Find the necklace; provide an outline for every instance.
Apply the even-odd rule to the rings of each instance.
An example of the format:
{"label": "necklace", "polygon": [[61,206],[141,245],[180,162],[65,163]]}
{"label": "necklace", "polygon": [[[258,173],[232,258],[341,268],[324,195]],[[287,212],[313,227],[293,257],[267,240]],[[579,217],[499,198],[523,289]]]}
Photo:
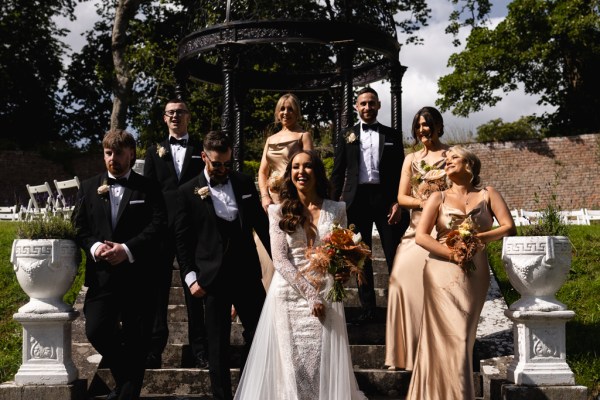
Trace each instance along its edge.
{"label": "necklace", "polygon": [[[470,194],[473,192],[467,191],[466,197],[465,200],[465,206],[469,204],[469,200]],[[456,197],[461,196],[460,193],[459,193],[455,191],[452,192],[458,196]]]}

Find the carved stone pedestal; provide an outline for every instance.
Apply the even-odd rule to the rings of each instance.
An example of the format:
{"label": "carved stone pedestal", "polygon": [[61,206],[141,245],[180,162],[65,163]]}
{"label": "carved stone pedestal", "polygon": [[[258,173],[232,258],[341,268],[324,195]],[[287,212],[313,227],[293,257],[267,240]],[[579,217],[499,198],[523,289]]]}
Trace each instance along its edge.
{"label": "carved stone pedestal", "polygon": [[509,381],[517,384],[530,386],[537,385],[575,385],[574,375],[566,362],[565,323],[574,317],[575,313],[569,310],[561,311],[522,311],[506,310],[504,314],[514,322],[515,356],[507,371],[507,377]]}
{"label": "carved stone pedestal", "polygon": [[78,372],[72,360],[71,353],[71,324],[79,315],[78,311],[73,310],[69,312],[47,313],[42,314],[30,313],[16,313],[12,317],[23,325],[23,362],[15,376],[15,384],[20,385],[64,385],[75,381],[78,377]]}

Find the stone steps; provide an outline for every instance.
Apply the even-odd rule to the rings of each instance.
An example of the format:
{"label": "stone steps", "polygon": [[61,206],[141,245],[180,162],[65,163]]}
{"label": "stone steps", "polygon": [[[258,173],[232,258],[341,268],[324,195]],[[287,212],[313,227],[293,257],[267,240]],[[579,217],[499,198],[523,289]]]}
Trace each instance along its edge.
{"label": "stone steps", "polygon": [[[348,334],[355,373],[360,389],[372,400],[403,400],[408,388],[410,373],[403,371],[388,371],[383,364],[385,353],[385,326],[387,302],[387,291],[389,276],[378,238],[374,235],[373,252],[373,263],[377,301],[376,317],[375,322],[364,326],[348,325]],[[187,341],[187,317],[179,272],[176,264],[172,276],[172,286],[170,294],[169,319],[170,332],[167,347],[163,354],[163,369],[147,370],[142,393],[142,399],[169,400],[210,399],[210,384],[207,370],[188,368],[192,364],[190,351]],[[494,281],[484,311],[475,349],[475,368],[479,366],[479,359],[508,354],[512,354],[512,336],[508,329],[501,304],[497,304],[499,293]],[[101,358],[87,341],[84,331],[84,318],[82,314],[73,324],[73,358],[82,379],[87,379],[89,387],[89,395],[100,400],[113,386],[112,378],[109,371],[101,366]],[[235,320],[232,324],[231,342],[232,346],[231,358],[232,372],[232,381],[235,389],[239,375],[239,360],[240,348],[243,342],[241,334],[243,327]],[[348,297],[345,302],[345,312],[347,320],[354,318],[360,313],[360,305],[355,282],[347,282]],[[81,310],[85,293],[84,287],[74,307]],[[491,307],[495,314],[491,322],[486,319],[486,307]],[[476,373],[478,382],[480,376]]]}

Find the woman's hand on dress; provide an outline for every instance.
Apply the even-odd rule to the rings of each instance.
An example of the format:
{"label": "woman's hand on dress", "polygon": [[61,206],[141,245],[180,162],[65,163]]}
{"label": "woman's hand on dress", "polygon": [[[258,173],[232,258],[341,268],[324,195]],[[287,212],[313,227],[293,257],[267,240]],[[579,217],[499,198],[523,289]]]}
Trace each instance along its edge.
{"label": "woman's hand on dress", "polygon": [[270,196],[268,194],[266,195],[261,195],[261,203],[263,208],[266,213],[268,212],[268,208],[270,204],[273,204],[273,202]]}
{"label": "woman's hand on dress", "polygon": [[312,315],[318,318],[321,318],[325,316],[325,307],[323,304],[319,303],[315,303],[313,306],[312,311]]}

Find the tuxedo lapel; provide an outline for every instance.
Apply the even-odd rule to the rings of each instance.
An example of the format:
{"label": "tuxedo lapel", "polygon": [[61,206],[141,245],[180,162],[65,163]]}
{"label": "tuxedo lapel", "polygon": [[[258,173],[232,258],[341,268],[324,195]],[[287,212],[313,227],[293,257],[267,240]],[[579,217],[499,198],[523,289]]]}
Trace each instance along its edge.
{"label": "tuxedo lapel", "polygon": [[[119,205],[115,226],[118,225],[120,219],[125,209],[129,203],[131,197],[133,192],[133,191],[129,186],[124,188],[123,196]],[[129,180],[134,179],[133,176],[130,176]]]}
{"label": "tuxedo lapel", "polygon": [[[202,202],[206,202],[208,211],[211,216],[212,219],[216,221],[215,217],[216,218],[217,218],[213,203],[212,198],[210,195],[204,199],[201,199],[200,195],[195,194],[200,200]],[[198,178],[198,188],[207,187],[208,187],[208,183],[205,177],[204,172],[203,170],[199,175]]]}
{"label": "tuxedo lapel", "polygon": [[186,172],[189,167],[191,160],[192,155],[194,151],[195,150],[193,146],[188,145],[185,152],[184,160],[181,171],[180,175],[179,180],[181,180],[181,178],[185,176]]}
{"label": "tuxedo lapel", "polygon": [[173,157],[171,151],[171,147],[169,141],[170,140],[164,140],[160,145],[166,149],[167,151],[162,158],[163,158],[164,161],[168,170],[169,170],[170,174],[176,178],[177,178],[177,174],[175,169]]}
{"label": "tuxedo lapel", "polygon": [[385,146],[386,139],[386,135],[380,132],[379,135],[379,161],[381,165],[381,161]]}
{"label": "tuxedo lapel", "polygon": [[[109,192],[97,196],[101,197],[100,201],[102,205],[102,208],[104,212],[104,216],[103,220],[107,227],[107,232],[112,233],[113,229],[112,224],[111,208],[110,193],[110,188]],[[105,172],[102,176],[100,181],[99,186],[106,182],[108,178],[108,174]]]}
{"label": "tuxedo lapel", "polygon": [[244,215],[244,211],[242,205],[242,190],[240,186],[240,182],[235,174],[231,173],[229,176],[235,197],[236,202],[238,210],[238,216],[240,220],[240,224],[242,225]]}

